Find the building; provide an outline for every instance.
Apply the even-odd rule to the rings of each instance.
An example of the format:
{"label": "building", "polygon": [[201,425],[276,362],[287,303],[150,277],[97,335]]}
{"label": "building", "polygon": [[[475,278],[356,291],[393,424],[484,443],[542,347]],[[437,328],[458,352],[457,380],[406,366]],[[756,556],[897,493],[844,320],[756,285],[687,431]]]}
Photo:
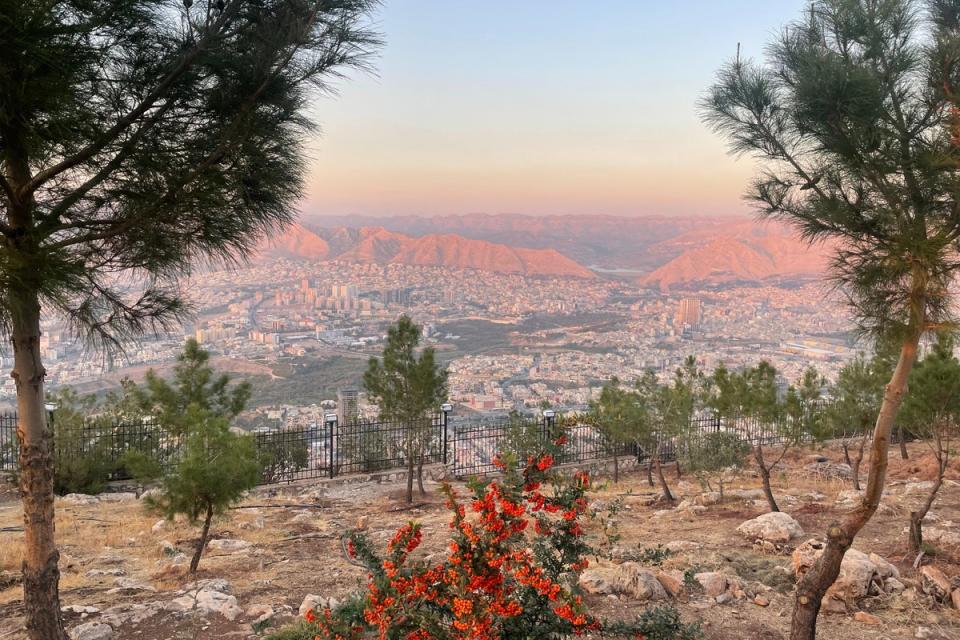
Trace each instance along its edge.
{"label": "building", "polygon": [[347,424],[355,421],[359,416],[359,391],[355,389],[338,389],[337,394],[337,416],[339,424]]}
{"label": "building", "polygon": [[696,298],[685,298],[680,301],[676,317],[676,327],[689,327],[694,329],[699,328],[702,321],[702,305],[700,299]]}

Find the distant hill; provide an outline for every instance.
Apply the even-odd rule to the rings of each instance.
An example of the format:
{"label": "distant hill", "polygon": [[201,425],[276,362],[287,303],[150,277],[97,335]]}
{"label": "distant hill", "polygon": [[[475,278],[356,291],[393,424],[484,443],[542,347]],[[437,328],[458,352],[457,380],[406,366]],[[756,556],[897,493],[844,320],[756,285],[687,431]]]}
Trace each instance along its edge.
{"label": "distant hill", "polygon": [[593,278],[595,273],[553,249],[519,248],[492,242],[470,239],[454,234],[433,234],[415,237],[378,227],[358,227],[310,228],[302,224],[294,224],[283,234],[267,243],[262,250],[263,255],[292,259],[327,260],[384,264],[393,263],[483,270],[502,273],[514,273],[530,276]]}
{"label": "distant hill", "polygon": [[740,222],[706,230],[691,231],[661,243],[654,249],[664,255],[676,254],[673,258],[638,280],[641,284],[658,286],[663,289],[686,284],[714,284],[742,281],[754,282],[772,279],[793,279],[821,277],[827,267],[832,247],[823,244],[811,245],[800,239],[791,227],[774,223]]}

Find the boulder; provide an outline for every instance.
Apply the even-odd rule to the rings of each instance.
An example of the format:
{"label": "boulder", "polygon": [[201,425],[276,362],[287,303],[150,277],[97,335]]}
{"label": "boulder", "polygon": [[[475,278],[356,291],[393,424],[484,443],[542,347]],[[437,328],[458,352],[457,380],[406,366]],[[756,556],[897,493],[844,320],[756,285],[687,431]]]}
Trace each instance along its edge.
{"label": "boulder", "polygon": [[305,616],[311,610],[316,612],[321,611],[326,607],[326,599],[314,594],[307,594],[304,598],[299,608],[298,613],[301,618]]}
{"label": "boulder", "polygon": [[822,462],[815,462],[804,466],[805,471],[813,475],[824,478],[841,479],[850,479],[852,476],[852,471],[850,466],[842,463],[834,463],[827,461]]}
{"label": "boulder", "polygon": [[923,530],[923,541],[942,546],[960,546],[960,533],[946,530],[946,529],[934,527],[930,527]]}
{"label": "boulder", "polygon": [[695,497],[694,501],[697,505],[704,506],[712,506],[721,503],[721,496],[719,492],[706,492]]}
{"label": "boulder", "polygon": [[752,540],[763,540],[776,543],[784,543],[803,535],[803,530],[797,521],[788,514],[781,512],[770,512],[743,523],[736,529],[740,534]]}
{"label": "boulder", "polygon": [[132,492],[117,492],[115,493],[103,493],[98,496],[98,501],[107,503],[126,502],[137,501],[137,495]]}
{"label": "boulder", "polygon": [[674,597],[680,596],[684,589],[684,584],[683,573],[678,570],[660,570],[656,575],[657,579],[667,593]]}
{"label": "boulder", "polygon": [[951,594],[952,586],[946,575],[939,569],[931,565],[921,566],[921,588],[924,593],[932,596],[939,601],[946,601]]}
{"label": "boulder", "polygon": [[[844,556],[837,579],[827,592],[826,599],[832,599],[848,603],[853,603],[869,594],[878,585],[882,585],[881,569],[864,553],[855,549],[849,549]],[[826,545],[818,540],[809,540],[796,548],[792,556],[792,564],[794,573],[798,578],[806,573],[823,551]]]}
{"label": "boulder", "polygon": [[152,533],[156,534],[164,530],[166,527],[167,521],[162,519],[156,522],[151,528]]}
{"label": "boulder", "polygon": [[580,586],[589,593],[607,595],[628,595],[638,600],[661,600],[669,598],[664,587],[654,574],[634,562],[627,562],[620,565],[598,567],[583,572],[579,579]]}
{"label": "boulder", "polygon": [[861,623],[869,625],[878,625],[882,623],[881,619],[873,615],[863,611],[858,611],[853,616],[854,620]]}
{"label": "boulder", "polygon": [[684,552],[697,551],[702,548],[702,544],[693,541],[678,540],[668,541],[663,547],[674,553],[680,553]]}
{"label": "boulder", "polygon": [[75,627],[70,633],[71,640],[111,640],[114,636],[114,630],[110,625],[100,622],[88,622]]}
{"label": "boulder", "polygon": [[208,542],[207,549],[230,552],[235,552],[248,549],[251,545],[251,543],[243,540],[235,539],[216,539]]}
{"label": "boulder", "polygon": [[951,597],[951,601],[954,608],[960,610],[960,588],[952,590]]}
{"label": "boulder", "polygon": [[703,572],[695,574],[694,578],[701,586],[707,596],[715,598],[726,592],[728,585],[728,580],[726,575],[718,572]]}
{"label": "boulder", "polygon": [[[77,505],[89,505],[98,503],[97,497],[95,496],[84,494],[71,493],[63,496],[60,500],[66,504]],[[80,626],[86,626],[85,624]]]}
{"label": "boulder", "polygon": [[875,553],[869,553],[868,559],[875,564],[881,578],[885,580],[889,578],[900,579],[900,573],[896,566],[895,566],[882,557]]}
{"label": "boulder", "polygon": [[244,612],[238,605],[236,597],[212,589],[204,588],[197,592],[196,597],[196,608],[200,611],[207,613],[216,613],[231,621],[235,619]]}
{"label": "boulder", "polygon": [[738,490],[727,491],[725,495],[742,500],[767,500],[762,489],[736,489]]}

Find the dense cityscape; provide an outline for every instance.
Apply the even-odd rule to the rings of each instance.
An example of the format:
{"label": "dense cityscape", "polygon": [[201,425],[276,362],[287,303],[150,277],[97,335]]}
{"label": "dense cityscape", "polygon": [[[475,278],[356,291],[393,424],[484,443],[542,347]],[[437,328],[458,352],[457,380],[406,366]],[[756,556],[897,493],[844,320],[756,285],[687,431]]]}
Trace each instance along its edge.
{"label": "dense cityscape", "polygon": [[[460,413],[528,412],[545,405],[583,410],[612,376],[631,381],[650,368],[665,378],[688,356],[695,356],[700,366],[709,370],[721,363],[735,369],[765,358],[777,367],[785,382],[794,382],[811,363],[829,380],[856,351],[844,306],[826,295],[823,283],[812,281],[787,284],[747,284],[663,291],[617,277],[589,279],[531,277],[445,267],[269,259],[238,269],[197,274],[186,287],[196,311],[195,320],[179,332],[137,343],[112,361],[90,353],[57,321],[44,326],[42,346],[52,388],[71,386],[82,392],[102,393],[116,388],[123,377],[141,378],[147,369],[168,370],[187,336],[192,336],[213,353],[218,366],[254,383],[254,395],[244,425],[271,428],[314,422],[336,405],[338,391],[358,389],[367,359],[380,353],[387,326],[403,313],[422,325],[424,342],[433,346],[449,369],[450,399]],[[11,402],[15,394],[12,380],[2,386],[3,401]],[[360,410],[372,413],[361,395]]]}

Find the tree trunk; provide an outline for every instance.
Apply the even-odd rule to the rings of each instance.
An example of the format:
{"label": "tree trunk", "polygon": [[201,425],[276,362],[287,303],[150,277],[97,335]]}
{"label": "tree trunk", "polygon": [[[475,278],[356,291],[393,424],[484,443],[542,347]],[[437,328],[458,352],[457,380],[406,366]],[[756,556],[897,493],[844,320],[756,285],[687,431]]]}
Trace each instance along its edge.
{"label": "tree trunk", "polygon": [[853,464],[851,458],[849,454],[849,446],[845,439],[841,444],[844,457],[845,463],[852,468]]}
{"label": "tree trunk", "polygon": [[665,479],[663,472],[658,449],[654,462],[663,497],[667,501],[672,502],[675,500]]}
{"label": "tree trunk", "polygon": [[897,412],[903,400],[908,378],[916,357],[920,331],[915,329],[902,345],[897,365],[885,390],[883,400],[874,431],[866,490],[860,506],[848,514],[842,523],[830,525],[827,532],[827,544],[823,553],[798,583],[796,599],[792,617],[790,640],[815,640],[817,619],[824,594],[837,578],[844,554],[853,543],[855,537],[876,511],[882,495],[887,467],[890,438]]}
{"label": "tree trunk", "polygon": [[650,488],[655,486],[653,479],[653,461],[652,457],[648,458],[647,471],[647,481]]}
{"label": "tree trunk", "polygon": [[679,481],[682,478],[681,463],[679,459],[678,458],[675,462],[675,469],[676,477]]}
{"label": "tree trunk", "polygon": [[413,504],[413,486],[415,469],[414,458],[412,455],[408,455],[407,474],[406,494],[405,497],[407,504]]}
{"label": "tree trunk", "polygon": [[853,487],[855,491],[861,491],[861,487],[859,477],[859,471],[863,459],[866,439],[862,437],[859,444],[857,457],[853,459],[852,463],[850,464],[851,468]]}
{"label": "tree trunk", "polygon": [[26,630],[31,640],[65,640],[67,636],[63,626],[58,592],[59,576],[59,555],[55,542],[53,438],[47,424],[44,396],[45,371],[40,358],[40,305],[36,294],[7,291],[15,296],[11,336],[14,355],[14,366],[11,375],[16,383],[18,423],[20,486],[24,515],[24,556],[22,568]]}
{"label": "tree trunk", "polygon": [[944,477],[944,468],[941,464],[935,483],[928,494],[927,498],[920,510],[910,513],[910,528],[909,532],[910,540],[910,547],[913,552],[919,552],[923,543],[922,532],[922,522],[929,511],[942,485]]}
{"label": "tree trunk", "polygon": [[908,451],[906,445],[906,440],[904,432],[902,426],[898,428],[898,436],[901,459],[905,460],[909,459]]}
{"label": "tree trunk", "polygon": [[618,457],[615,453],[613,456],[613,479],[615,485],[619,482],[618,463]]}
{"label": "tree trunk", "polygon": [[196,573],[202,555],[208,540],[213,514],[213,507],[212,503],[208,503],[206,514],[199,541],[192,559],[189,569],[190,574]]}
{"label": "tree trunk", "polygon": [[423,471],[424,461],[422,453],[419,457],[417,467],[417,480],[419,492],[421,496],[426,496],[426,492],[424,487],[423,478]]}
{"label": "tree trunk", "polygon": [[771,512],[779,512],[780,510],[773,494],[770,478],[770,470],[766,465],[763,455],[762,446],[758,444],[753,448],[754,456],[761,477],[763,490]]}

